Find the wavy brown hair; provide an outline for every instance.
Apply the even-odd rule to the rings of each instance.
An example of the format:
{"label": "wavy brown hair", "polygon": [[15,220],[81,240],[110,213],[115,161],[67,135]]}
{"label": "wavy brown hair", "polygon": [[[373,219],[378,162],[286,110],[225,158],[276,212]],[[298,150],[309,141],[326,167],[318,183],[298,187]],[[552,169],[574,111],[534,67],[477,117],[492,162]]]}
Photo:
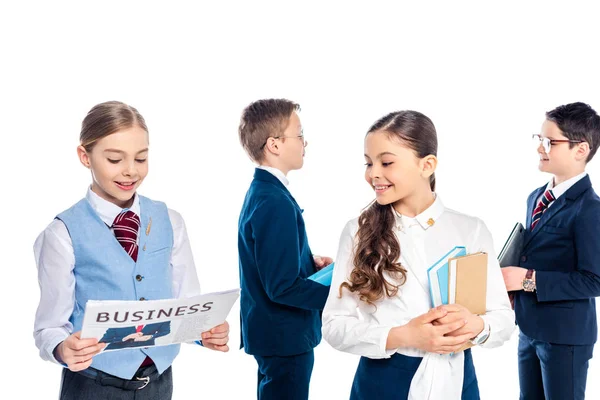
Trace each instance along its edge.
{"label": "wavy brown hair", "polygon": [[[358,293],[360,300],[372,304],[384,297],[392,297],[396,295],[400,286],[406,282],[407,276],[407,271],[400,263],[400,244],[394,232],[395,218],[392,204],[382,205],[374,200],[361,214],[358,221],[359,225],[356,236],[357,244],[353,260],[354,267],[349,278],[349,282],[343,282],[338,290],[341,297],[343,288]],[[412,149],[419,158],[437,154],[437,134],[433,122],[426,116],[419,112],[407,110],[391,113],[378,120],[369,130],[367,135],[377,132],[386,133],[391,140],[396,140]],[[430,177],[430,190],[435,191],[435,174]],[[385,278],[384,273],[388,276],[389,280]]]}

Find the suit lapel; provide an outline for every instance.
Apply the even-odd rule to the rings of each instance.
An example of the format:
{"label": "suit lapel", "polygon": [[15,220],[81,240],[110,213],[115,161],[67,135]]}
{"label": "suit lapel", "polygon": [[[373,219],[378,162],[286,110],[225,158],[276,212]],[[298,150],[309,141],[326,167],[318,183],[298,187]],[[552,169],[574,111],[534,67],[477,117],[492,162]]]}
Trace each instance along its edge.
{"label": "suit lapel", "polygon": [[276,189],[283,191],[286,195],[301,212],[303,212],[296,201],[287,188],[279,179],[269,172],[259,168],[255,169],[254,179],[260,181],[268,183],[275,186]]}
{"label": "suit lapel", "polygon": [[523,246],[524,250],[534,237],[540,232],[542,227],[564,208],[571,205],[574,200],[575,200],[591,187],[591,181],[588,175],[577,182],[553,203],[543,215],[533,231],[531,231],[531,214],[533,213],[532,202],[534,207],[537,201],[545,187],[540,188],[528,206],[528,233]]}
{"label": "suit lapel", "polygon": [[525,246],[541,231],[542,227],[567,205],[567,198],[563,194],[559,199],[555,200],[553,204],[544,212],[540,220],[535,227],[535,229],[531,230],[528,236],[524,245]]}
{"label": "suit lapel", "polygon": [[301,212],[303,212],[303,208],[302,210],[294,198],[289,191],[288,191],[286,187],[285,189],[287,193],[286,193],[291,200]]}

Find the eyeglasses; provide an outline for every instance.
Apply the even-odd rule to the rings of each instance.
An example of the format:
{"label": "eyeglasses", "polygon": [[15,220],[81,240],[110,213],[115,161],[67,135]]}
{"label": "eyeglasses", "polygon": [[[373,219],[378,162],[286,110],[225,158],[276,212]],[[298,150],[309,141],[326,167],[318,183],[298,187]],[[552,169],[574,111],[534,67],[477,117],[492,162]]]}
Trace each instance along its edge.
{"label": "eyeglasses", "polygon": [[563,143],[582,143],[586,141],[580,140],[557,139],[552,139],[544,137],[539,134],[532,134],[532,138],[535,143],[539,148],[540,142],[547,155],[548,153],[549,155],[552,145]]}
{"label": "eyeglasses", "polygon": [[[273,139],[288,138],[297,138],[301,140],[304,146],[306,146],[306,141],[303,134],[295,136],[280,136],[272,137]],[[265,147],[267,143],[269,138],[267,138],[267,141],[262,145],[261,149]]]}

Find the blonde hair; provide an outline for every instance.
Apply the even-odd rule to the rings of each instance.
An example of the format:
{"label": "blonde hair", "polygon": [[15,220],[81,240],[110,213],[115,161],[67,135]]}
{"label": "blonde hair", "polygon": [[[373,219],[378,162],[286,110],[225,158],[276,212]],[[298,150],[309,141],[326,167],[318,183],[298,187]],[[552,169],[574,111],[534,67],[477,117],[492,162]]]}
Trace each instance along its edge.
{"label": "blonde hair", "polygon": [[94,106],[88,113],[83,121],[80,136],[80,143],[89,153],[93,148],[97,141],[120,130],[131,128],[136,125],[148,132],[148,130],[144,119],[137,109],[124,103],[117,101],[108,101]]}
{"label": "blonde hair", "polygon": [[253,102],[243,110],[238,130],[240,142],[251,159],[256,162],[260,163],[264,157],[264,147],[269,137],[278,137],[282,135],[289,124],[292,113],[300,110],[300,106],[296,103],[285,99],[266,99]]}

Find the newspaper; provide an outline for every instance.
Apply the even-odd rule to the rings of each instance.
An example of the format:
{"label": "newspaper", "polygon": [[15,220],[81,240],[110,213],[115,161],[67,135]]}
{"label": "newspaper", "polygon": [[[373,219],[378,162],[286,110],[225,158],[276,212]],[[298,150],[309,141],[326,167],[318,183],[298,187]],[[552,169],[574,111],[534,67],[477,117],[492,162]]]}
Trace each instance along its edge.
{"label": "newspaper", "polygon": [[239,296],[240,288],[227,291],[205,294],[187,298],[143,301],[101,301],[91,300],[87,302],[84,317],[81,338],[96,338],[107,345],[104,351],[108,351],[139,347],[159,346],[185,342],[193,342],[201,339],[201,334],[225,322],[227,316]]}

